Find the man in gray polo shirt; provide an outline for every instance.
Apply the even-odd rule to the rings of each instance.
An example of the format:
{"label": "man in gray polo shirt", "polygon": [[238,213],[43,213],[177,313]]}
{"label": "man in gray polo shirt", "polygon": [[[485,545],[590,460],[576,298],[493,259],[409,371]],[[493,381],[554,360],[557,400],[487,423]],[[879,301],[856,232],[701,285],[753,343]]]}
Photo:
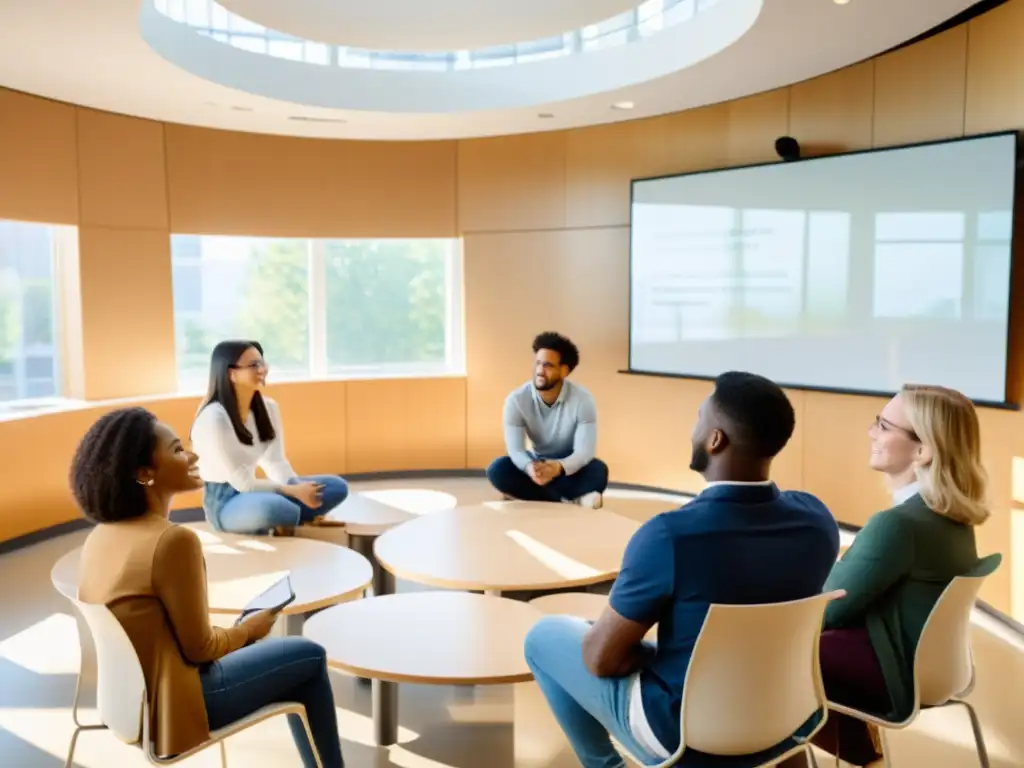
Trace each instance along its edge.
{"label": "man in gray polo shirt", "polygon": [[[579,350],[572,341],[558,333],[546,332],[537,336],[533,342],[534,360],[534,379],[515,390],[506,399],[503,411],[504,433],[507,455],[494,460],[486,472],[493,486],[506,497],[531,501],[570,502],[597,509],[601,507],[603,493],[608,485],[608,469],[606,464],[595,457],[597,437],[596,405],[590,392],[567,378],[579,363]],[[527,449],[527,437],[532,447]]]}

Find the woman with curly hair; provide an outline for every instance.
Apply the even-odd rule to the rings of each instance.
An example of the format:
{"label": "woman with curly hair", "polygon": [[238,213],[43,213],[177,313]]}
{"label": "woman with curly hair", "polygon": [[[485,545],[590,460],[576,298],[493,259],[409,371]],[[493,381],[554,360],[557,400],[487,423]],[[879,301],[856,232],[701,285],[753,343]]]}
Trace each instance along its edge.
{"label": "woman with curly hair", "polygon": [[[158,754],[166,757],[184,753],[208,739],[211,729],[220,729],[268,704],[289,701],[304,704],[322,768],[343,768],[334,701],[323,648],[307,639],[294,637],[265,640],[275,621],[273,613],[257,612],[229,630],[210,625],[205,566],[200,540],[195,533],[168,520],[173,495],[203,487],[197,471],[197,456],[184,448],[176,433],[144,408],[127,408],[107,413],[90,428],[78,447],[71,470],[72,492],[85,516],[96,525],[85,541],[80,563],[79,598],[84,603],[107,605],[124,629],[139,657],[145,678],[151,722],[149,726]],[[306,768],[317,765],[301,720],[290,715],[290,728]]]}

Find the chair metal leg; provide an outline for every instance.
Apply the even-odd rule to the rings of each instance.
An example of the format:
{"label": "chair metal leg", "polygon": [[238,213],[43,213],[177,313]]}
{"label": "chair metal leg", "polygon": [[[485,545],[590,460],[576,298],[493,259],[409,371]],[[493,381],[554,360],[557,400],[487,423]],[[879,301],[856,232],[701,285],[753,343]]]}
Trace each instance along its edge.
{"label": "chair metal leg", "polygon": [[73,732],[65,763],[65,768],[72,768],[74,752],[80,730],[77,726]]}
{"label": "chair metal leg", "polygon": [[309,722],[307,713],[304,710],[299,716],[305,730],[307,739],[315,761],[317,768],[322,768],[322,761],[315,743]]}
{"label": "chair metal leg", "polygon": [[65,768],[72,768],[73,764],[74,754],[75,749],[79,735],[84,731],[104,730],[108,727],[102,724],[90,725],[77,725],[73,732],[68,751],[65,763]]}
{"label": "chair metal leg", "polygon": [[988,754],[980,721],[974,708],[968,701],[960,699],[950,701],[950,704],[957,704],[961,705],[966,709],[969,716],[974,736],[977,754],[981,768],[990,768],[990,763]]}
{"label": "chair metal leg", "polygon": [[100,724],[85,724],[80,721],[78,713],[78,709],[81,693],[83,675],[80,671],[76,681],[76,686],[72,709],[72,717],[75,727],[72,736],[65,764],[65,768],[71,768],[73,764],[73,756],[78,737],[82,731],[105,730],[107,726]]}
{"label": "chair metal leg", "polygon": [[77,730],[86,726],[79,720],[78,709],[81,694],[83,675],[81,671],[76,678],[76,686],[73,700],[72,711],[72,718]]}
{"label": "chair metal leg", "polygon": [[87,678],[96,681],[95,652],[83,639],[80,643],[81,660],[79,672],[76,679],[76,684],[72,707],[72,719],[77,729],[88,728],[87,724],[80,721],[78,711],[79,705],[83,690],[83,681]]}
{"label": "chair metal leg", "polygon": [[225,740],[221,740],[218,744],[219,744],[220,759],[222,768],[227,768],[227,756]]}

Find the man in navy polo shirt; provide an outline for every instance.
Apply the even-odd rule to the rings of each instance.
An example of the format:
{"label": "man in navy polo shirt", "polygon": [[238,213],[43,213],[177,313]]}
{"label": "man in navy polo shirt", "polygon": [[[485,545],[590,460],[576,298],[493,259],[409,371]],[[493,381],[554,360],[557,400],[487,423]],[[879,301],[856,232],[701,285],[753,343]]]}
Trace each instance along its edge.
{"label": "man in navy polo shirt", "polygon": [[[839,528],[824,503],[806,492],[781,492],[769,478],[770,463],[788,442],[794,430],[795,412],[782,389],[766,378],[749,373],[731,372],[718,376],[713,393],[701,404],[693,433],[691,467],[707,480],[707,489],[682,508],[656,516],[643,525],[630,541],[606,609],[596,624],[565,616],[546,616],[527,634],[525,654],[536,680],[584,768],[620,768],[625,763],[612,744],[609,733],[647,765],[659,764],[677,750],[680,740],[680,705],[687,667],[710,604],[749,604],[783,602],[819,594],[839,552]],[[652,625],[658,624],[657,645],[641,642]]]}

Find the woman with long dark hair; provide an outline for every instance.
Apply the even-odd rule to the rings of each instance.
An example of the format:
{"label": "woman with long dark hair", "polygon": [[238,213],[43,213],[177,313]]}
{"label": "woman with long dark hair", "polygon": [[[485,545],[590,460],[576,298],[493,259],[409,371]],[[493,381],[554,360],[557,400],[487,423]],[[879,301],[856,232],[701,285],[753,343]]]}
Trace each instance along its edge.
{"label": "woman with long dark hair", "polygon": [[[347,482],[335,475],[298,476],[285,457],[281,417],[276,403],[263,395],[268,368],[261,345],[254,341],[229,340],[218,343],[212,353],[208,391],[191,429],[191,443],[200,456],[199,471],[205,485],[203,506],[208,521],[216,530],[246,534],[284,533],[302,524],[313,522],[343,502],[348,494]],[[266,478],[256,478],[257,466],[264,470]]]}
{"label": "woman with long dark hair", "polygon": [[172,429],[142,408],[126,408],[107,413],[90,428],[77,449],[70,475],[71,490],[84,515],[95,525],[84,544],[81,556],[78,597],[86,603],[106,605],[123,627],[142,664],[149,704],[149,730],[159,756],[168,757],[184,753],[209,739],[211,730],[223,728],[268,704],[295,701],[305,706],[319,764],[300,718],[289,716],[291,731],[305,768],[343,768],[335,705],[323,647],[303,637],[268,638],[276,617],[268,611],[256,612],[230,629],[210,625],[205,565],[201,543],[194,531],[169,521],[170,502],[175,494],[197,489],[203,485],[196,468],[196,455],[187,450]]}

